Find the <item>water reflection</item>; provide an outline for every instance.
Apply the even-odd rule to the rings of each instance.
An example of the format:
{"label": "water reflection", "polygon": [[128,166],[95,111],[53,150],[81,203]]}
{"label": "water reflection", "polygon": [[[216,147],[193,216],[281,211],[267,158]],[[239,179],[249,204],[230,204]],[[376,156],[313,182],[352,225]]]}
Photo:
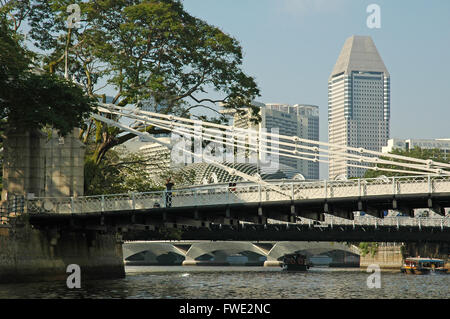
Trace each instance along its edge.
{"label": "water reflection", "polygon": [[133,298],[141,299],[162,298],[166,299],[175,298],[215,298],[224,299],[281,298],[285,299],[324,298],[338,299],[347,298],[449,298],[450,275],[429,275],[417,276],[398,273],[381,273],[381,289],[369,289],[366,285],[368,274],[357,269],[345,269],[313,268],[304,273],[290,273],[282,272],[280,268],[246,267],[153,267],[126,267],[127,274],[126,278],[118,280],[105,280],[82,282],[82,289],[67,289],[65,282],[53,282],[6,285],[0,285],[0,298],[69,298],[73,299],[86,298]]}

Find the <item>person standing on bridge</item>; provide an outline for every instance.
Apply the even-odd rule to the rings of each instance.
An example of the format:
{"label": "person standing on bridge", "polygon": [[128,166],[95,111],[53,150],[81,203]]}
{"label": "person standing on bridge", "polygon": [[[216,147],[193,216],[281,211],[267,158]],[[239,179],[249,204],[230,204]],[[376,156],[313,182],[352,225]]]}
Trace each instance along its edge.
{"label": "person standing on bridge", "polygon": [[172,188],[174,185],[173,181],[172,183],[170,176],[167,180],[166,185],[166,207],[171,207],[172,205]]}

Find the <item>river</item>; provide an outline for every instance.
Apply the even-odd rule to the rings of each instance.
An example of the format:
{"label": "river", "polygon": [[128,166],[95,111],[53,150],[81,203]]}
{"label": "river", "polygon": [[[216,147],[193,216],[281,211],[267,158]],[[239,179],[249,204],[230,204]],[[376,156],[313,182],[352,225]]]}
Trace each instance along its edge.
{"label": "river", "polygon": [[99,280],[82,282],[81,289],[67,289],[65,282],[48,282],[21,284],[0,284],[0,298],[68,298],[72,299],[89,298],[120,298],[145,299],[160,298],[169,299],[173,298],[206,299],[281,299],[328,298],[334,299],[361,298],[367,299],[396,298],[406,299],[427,298],[449,298],[450,276],[440,274],[420,275],[407,275],[400,273],[381,272],[381,288],[368,288],[367,279],[370,274],[354,268],[343,269],[335,268],[311,268],[308,272],[300,273],[283,272],[280,268],[248,267],[226,267],[138,266],[126,266],[126,278],[117,280]]}

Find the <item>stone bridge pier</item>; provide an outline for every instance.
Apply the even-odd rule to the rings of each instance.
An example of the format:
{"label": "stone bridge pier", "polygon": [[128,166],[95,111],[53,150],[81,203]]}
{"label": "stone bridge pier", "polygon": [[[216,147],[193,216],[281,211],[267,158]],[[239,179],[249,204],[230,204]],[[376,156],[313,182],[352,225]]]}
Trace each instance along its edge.
{"label": "stone bridge pier", "polygon": [[[85,147],[78,139],[78,128],[62,139],[54,131],[50,137],[41,131],[23,132],[7,132],[4,144],[3,178],[2,201],[0,206],[0,282],[22,282],[52,280],[65,280],[69,274],[66,272],[68,264],[79,264],[81,271],[81,279],[120,278],[125,277],[122,249],[122,241],[115,229],[102,227],[71,227],[57,221],[38,227],[30,224],[28,215],[23,209],[23,199],[40,196],[57,198],[83,195],[84,179],[84,161]],[[21,210],[9,203],[16,200],[21,197],[22,203]]]}
{"label": "stone bridge pier", "polygon": [[122,240],[115,232],[107,232],[91,230],[74,230],[51,228],[44,230],[33,229],[30,225],[24,224],[11,227],[0,227],[0,283],[66,280],[68,276],[67,267],[72,264],[79,265],[81,273],[81,281],[88,279],[102,279],[123,278],[125,274],[122,251]]}

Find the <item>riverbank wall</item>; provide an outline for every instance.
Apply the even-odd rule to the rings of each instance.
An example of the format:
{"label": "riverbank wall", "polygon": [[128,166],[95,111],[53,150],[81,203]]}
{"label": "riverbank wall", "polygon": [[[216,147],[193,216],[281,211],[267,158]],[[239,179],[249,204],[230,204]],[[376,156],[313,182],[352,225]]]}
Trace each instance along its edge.
{"label": "riverbank wall", "polygon": [[125,278],[125,272],[122,251],[122,243],[115,232],[83,231],[59,231],[54,229],[46,230],[33,229],[31,225],[25,225],[10,227],[3,225],[0,229],[0,283],[10,283],[66,280],[71,273],[67,273],[67,266],[75,264],[80,267],[81,280],[105,279]]}
{"label": "riverbank wall", "polygon": [[450,258],[449,260],[450,247],[450,243],[421,243],[389,244],[383,243],[383,245],[378,246],[375,251],[364,254],[361,254],[360,261],[360,268],[366,270],[369,265],[378,265],[383,270],[387,270],[400,271],[406,257],[426,257],[442,259],[447,262],[447,269],[450,265]]}

